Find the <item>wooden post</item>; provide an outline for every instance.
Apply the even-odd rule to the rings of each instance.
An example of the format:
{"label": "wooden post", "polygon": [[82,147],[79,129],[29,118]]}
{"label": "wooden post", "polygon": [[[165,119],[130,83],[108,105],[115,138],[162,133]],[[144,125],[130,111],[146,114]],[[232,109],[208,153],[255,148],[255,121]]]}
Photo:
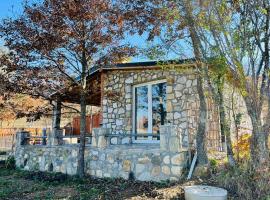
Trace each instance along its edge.
{"label": "wooden post", "polygon": [[104,124],[103,123],[103,106],[104,92],[104,87],[105,73],[103,72],[101,72],[101,81],[100,85],[101,97],[100,108],[101,106],[100,115],[100,125]]}

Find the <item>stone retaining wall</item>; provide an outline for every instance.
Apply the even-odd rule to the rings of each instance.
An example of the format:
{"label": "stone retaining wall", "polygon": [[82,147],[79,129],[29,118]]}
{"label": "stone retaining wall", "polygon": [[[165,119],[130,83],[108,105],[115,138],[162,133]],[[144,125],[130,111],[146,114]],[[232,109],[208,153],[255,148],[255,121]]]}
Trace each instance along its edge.
{"label": "stone retaining wall", "polygon": [[[85,159],[85,168],[87,174],[102,178],[103,177],[121,177],[125,179],[133,177],[138,180],[145,181],[178,180],[180,179],[184,168],[185,168],[187,163],[186,152],[174,153],[160,151],[159,145],[141,145],[115,145],[105,149],[86,146]],[[33,146],[27,145],[16,150],[16,165],[26,170],[53,171],[73,175],[77,173],[78,145],[52,146]]]}
{"label": "stone retaining wall", "polygon": [[[109,129],[103,128],[94,129],[92,141],[91,145],[86,145],[85,156],[85,173],[98,177],[121,177],[126,179],[131,178],[144,181],[178,180],[181,178],[183,170],[187,165],[187,150],[181,146],[181,135],[175,126],[166,125],[161,127],[160,134],[160,144],[135,144],[111,145],[107,136],[109,132]],[[60,172],[72,175],[76,174],[78,165],[78,152],[79,148],[78,144],[68,145],[62,145],[32,146],[27,144],[24,139],[25,132],[17,133],[17,140],[15,154],[16,166],[28,170],[51,171]]]}

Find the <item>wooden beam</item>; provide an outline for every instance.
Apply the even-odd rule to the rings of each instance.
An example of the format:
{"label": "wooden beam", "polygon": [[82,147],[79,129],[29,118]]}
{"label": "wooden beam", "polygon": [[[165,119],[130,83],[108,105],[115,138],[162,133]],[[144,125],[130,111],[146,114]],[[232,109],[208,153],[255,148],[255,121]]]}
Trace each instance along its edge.
{"label": "wooden beam", "polygon": [[103,105],[104,93],[104,89],[105,83],[104,85],[105,77],[106,76],[104,72],[102,70],[101,75],[101,81],[100,85],[101,93],[100,104],[101,110],[100,121],[102,125],[103,121],[103,113],[102,115],[103,111]]}

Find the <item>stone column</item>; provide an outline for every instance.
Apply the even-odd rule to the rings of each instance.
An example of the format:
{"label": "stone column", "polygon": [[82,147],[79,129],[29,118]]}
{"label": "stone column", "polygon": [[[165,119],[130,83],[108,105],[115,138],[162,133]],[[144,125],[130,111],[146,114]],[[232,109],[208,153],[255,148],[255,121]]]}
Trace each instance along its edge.
{"label": "stone column", "polygon": [[181,152],[182,148],[182,143],[181,132],[177,126],[173,125],[164,125],[160,127],[160,148],[162,151],[173,152],[171,153]]}
{"label": "stone column", "polygon": [[58,134],[60,133],[60,129],[61,115],[61,102],[59,98],[57,98],[57,100],[52,102],[53,106],[53,110],[52,123],[52,128],[50,134],[48,134],[48,140],[49,145],[56,145],[61,144],[61,140],[63,139],[58,137],[62,135]]}
{"label": "stone column", "polygon": [[43,128],[42,131],[42,138],[43,136],[42,141],[42,145],[46,145],[47,143],[45,136],[46,137],[47,137],[46,128]]}
{"label": "stone column", "polygon": [[187,129],[182,129],[179,127],[175,125],[163,125],[165,126],[161,126],[160,133],[160,149],[164,156],[163,158],[163,162],[162,171],[167,175],[169,179],[173,181],[178,180],[182,177],[183,170],[187,164],[188,159],[187,158],[187,150],[182,148],[182,133]]}
{"label": "stone column", "polygon": [[26,131],[19,131],[21,132],[17,132],[16,135],[16,145],[17,147],[23,145],[25,145],[29,144],[29,138],[26,138],[30,136],[30,133]]}
{"label": "stone column", "polygon": [[106,148],[109,144],[109,141],[107,137],[105,136],[110,133],[110,129],[108,128],[94,128],[93,130],[92,143],[92,147],[102,148]]}

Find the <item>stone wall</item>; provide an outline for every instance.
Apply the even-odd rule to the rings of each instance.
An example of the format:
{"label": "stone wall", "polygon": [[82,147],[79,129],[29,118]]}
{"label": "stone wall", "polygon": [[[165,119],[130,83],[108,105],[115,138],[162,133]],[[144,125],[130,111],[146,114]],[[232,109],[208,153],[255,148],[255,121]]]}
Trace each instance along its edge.
{"label": "stone wall", "polygon": [[[186,152],[182,152],[178,154],[172,155],[169,153],[161,152],[158,145],[153,144],[151,145],[138,144],[136,145],[119,145],[104,149],[88,147],[86,147],[85,158],[85,168],[87,174],[97,177],[120,177],[127,179],[132,176],[138,180],[146,181],[175,180],[180,180],[184,167],[186,167]],[[16,153],[16,165],[25,170],[53,171],[73,175],[75,175],[77,171],[78,145],[66,145],[64,146],[55,146],[51,147],[39,146],[25,146],[19,149]]]}
{"label": "stone wall", "polygon": [[[109,128],[113,134],[128,134],[132,133],[132,110],[133,100],[132,95],[133,86],[139,84],[155,81],[162,80],[167,80],[167,87],[166,91],[167,99],[167,109],[166,107],[167,115],[166,124],[176,125],[178,127],[178,131],[182,133],[182,143],[183,147],[193,146],[197,127],[199,103],[198,95],[196,86],[197,82],[195,72],[192,67],[170,70],[153,69],[149,70],[110,71],[106,73],[104,80],[105,80],[104,87],[104,95],[102,104],[103,126],[105,128]],[[216,142],[218,143],[220,139],[218,123],[218,119],[216,116],[216,111],[213,107],[209,107],[209,113],[208,118],[212,120],[208,125],[207,129],[209,136],[213,134],[212,138],[216,138]]]}
{"label": "stone wall", "polygon": [[[146,181],[179,180],[182,176],[183,170],[187,165],[187,151],[181,147],[181,137],[174,126],[161,126],[160,144],[148,144],[110,145],[106,136],[108,129],[101,128],[99,129],[94,129],[92,145],[86,145],[85,158],[85,172],[90,175],[98,177],[120,177],[128,179],[133,177],[138,180]],[[22,136],[18,133],[18,141],[15,152],[16,164],[19,167],[25,170],[34,170],[60,172],[72,175],[76,174],[78,165],[78,145],[64,145],[42,146],[20,145],[23,144],[21,140]]]}

